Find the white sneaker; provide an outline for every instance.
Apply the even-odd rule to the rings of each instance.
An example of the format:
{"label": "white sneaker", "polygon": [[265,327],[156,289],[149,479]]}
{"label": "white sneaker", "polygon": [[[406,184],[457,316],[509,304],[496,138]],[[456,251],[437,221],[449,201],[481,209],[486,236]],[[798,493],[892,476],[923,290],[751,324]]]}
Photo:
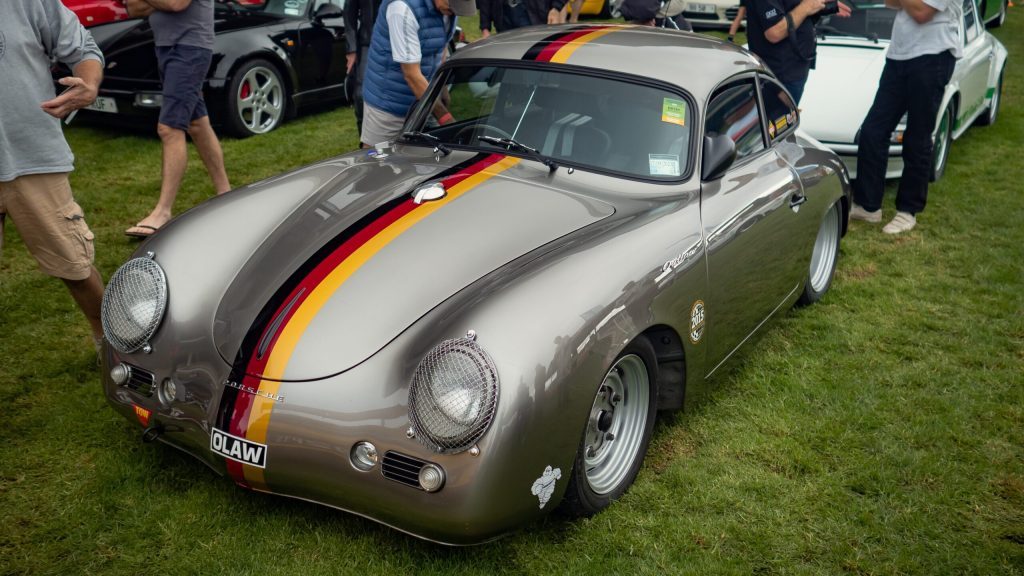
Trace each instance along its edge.
{"label": "white sneaker", "polygon": [[914,228],[916,224],[916,217],[912,214],[900,211],[896,215],[890,222],[883,227],[882,231],[887,234],[897,234],[908,231]]}
{"label": "white sneaker", "polygon": [[881,223],[882,215],[881,209],[873,211],[868,211],[859,205],[854,203],[849,216],[851,220],[859,220],[871,223]]}

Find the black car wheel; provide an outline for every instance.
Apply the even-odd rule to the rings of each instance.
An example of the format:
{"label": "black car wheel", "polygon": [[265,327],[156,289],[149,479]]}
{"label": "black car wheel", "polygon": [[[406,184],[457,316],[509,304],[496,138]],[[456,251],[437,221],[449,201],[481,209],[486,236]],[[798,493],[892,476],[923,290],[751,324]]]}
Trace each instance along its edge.
{"label": "black car wheel", "polygon": [[951,102],[943,112],[936,132],[933,149],[933,158],[930,182],[938,181],[944,173],[949,153],[949,149],[951,142],[953,111],[952,103]]}
{"label": "black car wheel", "polygon": [[985,126],[993,124],[997,118],[999,106],[1001,99],[1001,93],[1003,82],[1003,72],[1001,70],[989,105],[985,112],[978,118],[977,123],[980,125]]}
{"label": "black car wheel", "polygon": [[256,59],[243,64],[233,76],[228,94],[228,116],[227,127],[232,134],[238,137],[243,137],[270,132],[280,124],[285,117],[287,98],[286,88],[276,67],[266,60]]}
{"label": "black car wheel", "polygon": [[805,280],[803,292],[797,304],[803,306],[818,302],[828,290],[833,279],[839,252],[839,247],[842,230],[842,207],[840,202],[836,202],[828,211],[822,221],[813,247],[807,279]]}
{"label": "black car wheel", "polygon": [[624,493],[634,481],[644,459],[652,432],[656,413],[657,383],[657,367],[653,347],[644,337],[638,337],[626,347],[613,363],[598,388],[588,416],[585,430],[577,454],[563,504],[564,511],[573,516],[589,516],[599,512]]}

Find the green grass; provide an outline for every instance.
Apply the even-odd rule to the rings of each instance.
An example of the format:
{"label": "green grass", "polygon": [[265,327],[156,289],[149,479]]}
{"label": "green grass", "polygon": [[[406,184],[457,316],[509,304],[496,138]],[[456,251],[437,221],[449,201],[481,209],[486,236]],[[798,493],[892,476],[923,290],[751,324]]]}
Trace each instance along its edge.
{"label": "green grass", "polygon": [[[1011,51],[1001,116],[993,128],[974,128],[953,145],[946,177],[934,187],[916,230],[895,239],[873,226],[855,224],[844,240],[837,278],[823,303],[786,313],[717,380],[705,398],[659,423],[647,461],[633,489],[609,510],[589,520],[569,522],[554,516],[489,545],[460,550],[434,546],[342,512],[242,490],[169,446],[140,444],[138,427],[106,408],[86,325],[60,282],[40,275],[11,226],[6,232],[0,279],[0,574],[564,574],[840,574],[1024,574],[1024,193],[1024,166],[1018,158],[1024,137],[1024,15],[1012,9],[1005,27],[996,32]],[[160,147],[154,137],[76,125],[67,133],[78,160],[72,183],[97,239],[98,266],[106,279],[134,248],[121,231],[146,214],[156,200]],[[350,108],[299,117],[268,136],[224,142],[229,175],[238,186],[357,146]],[[198,204],[213,192],[194,153],[177,210]],[[885,217],[893,212],[890,189]]]}

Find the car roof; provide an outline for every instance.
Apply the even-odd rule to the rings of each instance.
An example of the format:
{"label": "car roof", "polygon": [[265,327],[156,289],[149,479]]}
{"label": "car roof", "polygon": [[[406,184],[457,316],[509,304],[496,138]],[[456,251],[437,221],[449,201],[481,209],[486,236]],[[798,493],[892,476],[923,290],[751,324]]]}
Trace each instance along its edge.
{"label": "car roof", "polygon": [[459,49],[452,61],[472,59],[561,62],[565,64],[626,73],[647,77],[683,87],[701,101],[724,79],[744,70],[768,71],[759,59],[736,45],[709,36],[646,26],[618,24],[595,24],[528,27],[502,33]]}

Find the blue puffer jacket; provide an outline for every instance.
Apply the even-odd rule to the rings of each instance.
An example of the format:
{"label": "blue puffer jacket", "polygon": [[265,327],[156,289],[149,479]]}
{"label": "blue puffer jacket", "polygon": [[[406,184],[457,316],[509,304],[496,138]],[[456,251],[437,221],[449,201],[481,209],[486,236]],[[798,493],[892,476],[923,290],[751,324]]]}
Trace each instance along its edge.
{"label": "blue puffer jacket", "polygon": [[432,0],[385,0],[381,5],[374,27],[363,89],[363,95],[365,103],[396,116],[404,117],[416,98],[406,82],[402,73],[400,64],[393,60],[389,30],[386,18],[387,7],[393,2],[401,1],[406,3],[412,10],[419,24],[418,33],[421,51],[420,67],[424,76],[429,80],[441,62],[442,53],[454,30],[454,17],[450,18],[450,24],[446,29],[443,15],[437,10]]}

